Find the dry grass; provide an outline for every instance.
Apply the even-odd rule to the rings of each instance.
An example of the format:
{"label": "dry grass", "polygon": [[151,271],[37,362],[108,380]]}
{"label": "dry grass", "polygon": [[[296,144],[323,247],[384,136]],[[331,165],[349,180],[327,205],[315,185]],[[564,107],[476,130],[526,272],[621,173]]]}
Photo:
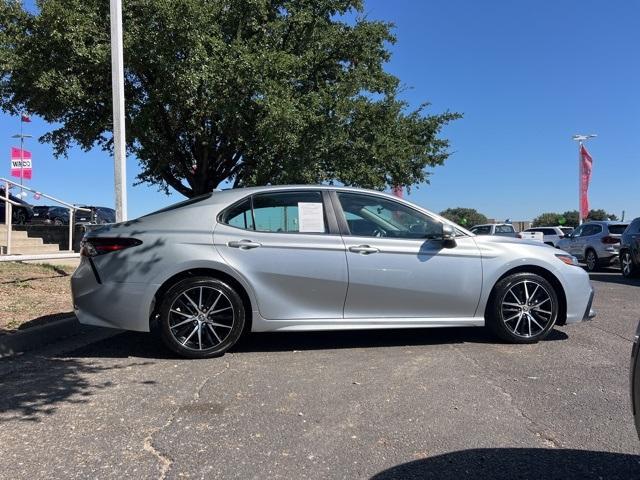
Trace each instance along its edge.
{"label": "dry grass", "polygon": [[30,264],[15,262],[0,262],[0,334],[5,334],[44,323],[53,319],[68,316],[73,312],[70,287],[70,277],[75,267],[59,265],[41,264]]}

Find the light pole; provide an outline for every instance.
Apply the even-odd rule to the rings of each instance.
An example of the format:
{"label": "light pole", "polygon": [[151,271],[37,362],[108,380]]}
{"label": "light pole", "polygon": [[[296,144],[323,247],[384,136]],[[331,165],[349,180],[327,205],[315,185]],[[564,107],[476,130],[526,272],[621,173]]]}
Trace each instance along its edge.
{"label": "light pole", "polygon": [[578,142],[578,201],[579,205],[578,207],[579,225],[583,224],[582,223],[582,207],[581,203],[582,191],[582,176],[583,172],[582,167],[582,157],[581,152],[583,144],[590,139],[598,136],[595,134],[584,135],[580,134],[575,134],[572,138],[573,140]]}
{"label": "light pole", "polygon": [[111,51],[112,63],[112,86],[113,120],[114,174],[116,222],[127,221],[126,159],[124,82],[123,53],[122,18],[122,0],[110,0]]}

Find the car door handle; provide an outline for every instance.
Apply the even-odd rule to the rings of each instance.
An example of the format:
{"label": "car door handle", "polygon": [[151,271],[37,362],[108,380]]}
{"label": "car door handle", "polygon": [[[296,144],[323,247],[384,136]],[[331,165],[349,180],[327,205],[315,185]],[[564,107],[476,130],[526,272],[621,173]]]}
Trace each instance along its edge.
{"label": "car door handle", "polygon": [[361,245],[357,246],[353,246],[349,247],[349,251],[351,252],[363,254],[365,255],[379,252],[379,249],[368,245]]}
{"label": "car door handle", "polygon": [[243,250],[256,248],[261,247],[261,244],[253,241],[244,239],[245,240],[234,241],[230,241],[226,244],[230,247],[243,249]]}

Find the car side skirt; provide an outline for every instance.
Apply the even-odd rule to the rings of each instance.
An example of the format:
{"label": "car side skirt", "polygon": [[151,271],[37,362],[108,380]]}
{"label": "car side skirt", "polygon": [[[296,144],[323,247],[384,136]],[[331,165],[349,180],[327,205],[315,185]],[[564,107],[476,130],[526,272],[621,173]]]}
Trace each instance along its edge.
{"label": "car side skirt", "polygon": [[319,331],[352,330],[397,329],[420,328],[467,327],[476,326],[481,327],[485,325],[485,319],[481,317],[473,317],[469,318],[368,318],[346,319],[342,318],[328,319],[283,320],[271,321],[260,318],[254,318],[252,325],[252,332],[289,331]]}

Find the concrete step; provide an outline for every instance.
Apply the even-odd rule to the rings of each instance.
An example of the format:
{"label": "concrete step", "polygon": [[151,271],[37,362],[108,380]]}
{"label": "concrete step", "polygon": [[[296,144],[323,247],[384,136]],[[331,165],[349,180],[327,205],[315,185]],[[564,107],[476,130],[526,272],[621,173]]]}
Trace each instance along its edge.
{"label": "concrete step", "polygon": [[[60,252],[59,246],[56,244],[40,244],[42,245],[20,246],[16,246],[12,245],[11,252],[9,252],[13,255],[22,254],[34,254],[55,253]],[[0,246],[0,254],[7,254],[7,246]]]}
{"label": "concrete step", "polygon": [[[11,233],[11,238],[14,239],[25,239],[29,238],[27,232],[25,231],[18,231],[12,230]],[[4,230],[0,230],[0,241],[6,241],[6,229]]]}
{"label": "concrete step", "polygon": [[[12,236],[11,242],[12,246],[34,246],[43,245],[44,243],[42,238],[33,238],[29,237],[25,238],[20,237],[18,238]],[[7,242],[6,237],[0,236],[0,245],[6,246]]]}

